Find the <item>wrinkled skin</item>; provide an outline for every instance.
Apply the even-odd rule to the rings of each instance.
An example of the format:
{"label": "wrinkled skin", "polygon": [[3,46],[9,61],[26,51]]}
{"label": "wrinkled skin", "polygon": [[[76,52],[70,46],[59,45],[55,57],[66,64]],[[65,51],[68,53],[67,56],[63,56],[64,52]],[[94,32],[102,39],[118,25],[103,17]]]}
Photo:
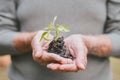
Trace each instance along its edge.
{"label": "wrinkled skin", "polygon": [[[22,54],[26,54],[31,53],[32,50],[33,58],[34,60],[42,65],[44,65],[51,69],[56,71],[71,72],[80,70],[84,70],[86,66],[87,62],[87,54],[94,55],[100,57],[108,57],[110,52],[111,52],[112,48],[112,44],[110,39],[105,35],[87,35],[75,34],[70,36],[65,39],[64,39],[66,47],[69,51],[69,52],[74,58],[74,60],[73,60],[66,58],[61,57],[58,55],[53,53],[49,53],[47,52],[48,44],[51,42],[49,41],[44,41],[46,40],[39,41],[42,33],[44,31],[40,31],[36,32],[19,32],[15,37],[13,41],[14,48],[19,52]],[[54,36],[50,35],[49,38],[51,38]]]}
{"label": "wrinkled skin", "polygon": [[[53,53],[49,53],[47,52],[48,46],[48,45],[50,42],[51,41],[41,40],[40,42],[41,33],[42,35],[43,31],[39,31],[35,36],[32,41],[31,46],[32,44],[32,48],[33,54],[32,52],[33,58],[33,59],[42,65],[47,65],[52,62],[61,64],[65,64],[72,63],[72,60],[71,59],[67,59],[59,56],[59,55]],[[52,35],[48,35],[50,36],[48,37],[52,39],[54,37]]]}
{"label": "wrinkled skin", "polygon": [[72,72],[80,70],[84,70],[86,66],[87,62],[87,52],[88,54],[87,46],[85,45],[81,35],[72,35],[68,37],[64,40],[65,42],[65,44],[68,49],[70,53],[75,58],[72,63],[67,64],[63,64],[53,63],[47,65],[47,67],[53,70],[67,72],[71,72],[72,70]]}

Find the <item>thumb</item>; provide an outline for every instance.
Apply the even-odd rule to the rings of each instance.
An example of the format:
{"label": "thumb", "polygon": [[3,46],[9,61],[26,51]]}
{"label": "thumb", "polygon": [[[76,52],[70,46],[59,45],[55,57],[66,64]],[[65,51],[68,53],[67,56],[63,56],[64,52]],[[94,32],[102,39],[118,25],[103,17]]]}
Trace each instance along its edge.
{"label": "thumb", "polygon": [[77,65],[79,70],[84,70],[86,68],[87,62],[87,50],[83,49],[85,50],[81,49],[83,50],[79,50],[76,55],[76,60],[75,58],[76,65]]}
{"label": "thumb", "polygon": [[32,54],[34,59],[36,60],[37,59],[41,57],[42,55],[42,45],[43,41],[40,42],[39,40],[40,36],[38,36],[42,34],[39,32],[38,32],[33,39],[31,43],[32,48],[33,52]]}
{"label": "thumb", "polygon": [[41,58],[42,54],[42,50],[41,46],[37,45],[35,45],[33,49],[33,53],[32,53],[34,60],[37,60]]}

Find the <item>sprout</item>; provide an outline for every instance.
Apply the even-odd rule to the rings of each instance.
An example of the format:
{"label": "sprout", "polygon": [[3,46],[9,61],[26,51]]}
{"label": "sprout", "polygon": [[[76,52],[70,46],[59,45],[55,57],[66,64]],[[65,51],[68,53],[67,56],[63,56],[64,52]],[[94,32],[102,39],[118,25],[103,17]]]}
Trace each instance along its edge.
{"label": "sprout", "polygon": [[70,31],[68,27],[66,25],[62,24],[55,24],[55,22],[57,18],[57,16],[55,16],[52,22],[49,23],[47,27],[44,28],[45,32],[43,32],[41,37],[40,40],[41,42],[42,39],[47,40],[49,40],[48,37],[49,36],[51,32],[55,32],[55,36],[54,39],[57,40],[61,32],[69,32]]}

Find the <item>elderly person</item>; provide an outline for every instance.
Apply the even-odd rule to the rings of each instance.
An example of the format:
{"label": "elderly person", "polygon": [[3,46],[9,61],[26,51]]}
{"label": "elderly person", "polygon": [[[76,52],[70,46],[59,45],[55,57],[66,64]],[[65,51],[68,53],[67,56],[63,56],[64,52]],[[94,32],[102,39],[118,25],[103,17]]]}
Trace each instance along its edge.
{"label": "elderly person", "polygon": [[[12,62],[9,68],[8,73],[10,80],[89,80],[112,80],[109,58],[109,56],[120,56],[120,42],[119,44],[120,36],[120,0],[0,0],[0,50],[1,54],[0,55],[4,55],[8,53],[11,55]],[[43,41],[39,42],[39,39],[44,31],[42,31],[43,27],[51,21],[54,16],[58,15],[58,23],[67,24],[70,28],[72,32],[64,34],[65,38],[65,44],[69,51],[75,59],[73,60],[61,57],[58,55],[52,53],[48,53],[45,48],[48,47],[47,43],[50,42]],[[87,63],[88,60],[88,65]]]}

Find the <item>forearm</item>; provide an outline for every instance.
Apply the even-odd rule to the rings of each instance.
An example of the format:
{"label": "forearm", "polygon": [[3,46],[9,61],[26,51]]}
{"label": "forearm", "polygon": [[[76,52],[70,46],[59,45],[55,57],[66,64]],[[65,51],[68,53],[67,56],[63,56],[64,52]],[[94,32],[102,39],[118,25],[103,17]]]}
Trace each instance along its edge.
{"label": "forearm", "polygon": [[32,50],[31,46],[31,42],[33,38],[36,33],[37,32],[21,32],[19,33],[15,36],[15,37],[13,41],[13,44],[16,50],[17,51],[23,53],[31,52]]}
{"label": "forearm", "polygon": [[91,54],[103,57],[108,56],[110,52],[112,49],[112,45],[110,40],[107,36],[103,35],[100,35],[96,36],[83,36],[83,39],[88,49],[88,54]]}

